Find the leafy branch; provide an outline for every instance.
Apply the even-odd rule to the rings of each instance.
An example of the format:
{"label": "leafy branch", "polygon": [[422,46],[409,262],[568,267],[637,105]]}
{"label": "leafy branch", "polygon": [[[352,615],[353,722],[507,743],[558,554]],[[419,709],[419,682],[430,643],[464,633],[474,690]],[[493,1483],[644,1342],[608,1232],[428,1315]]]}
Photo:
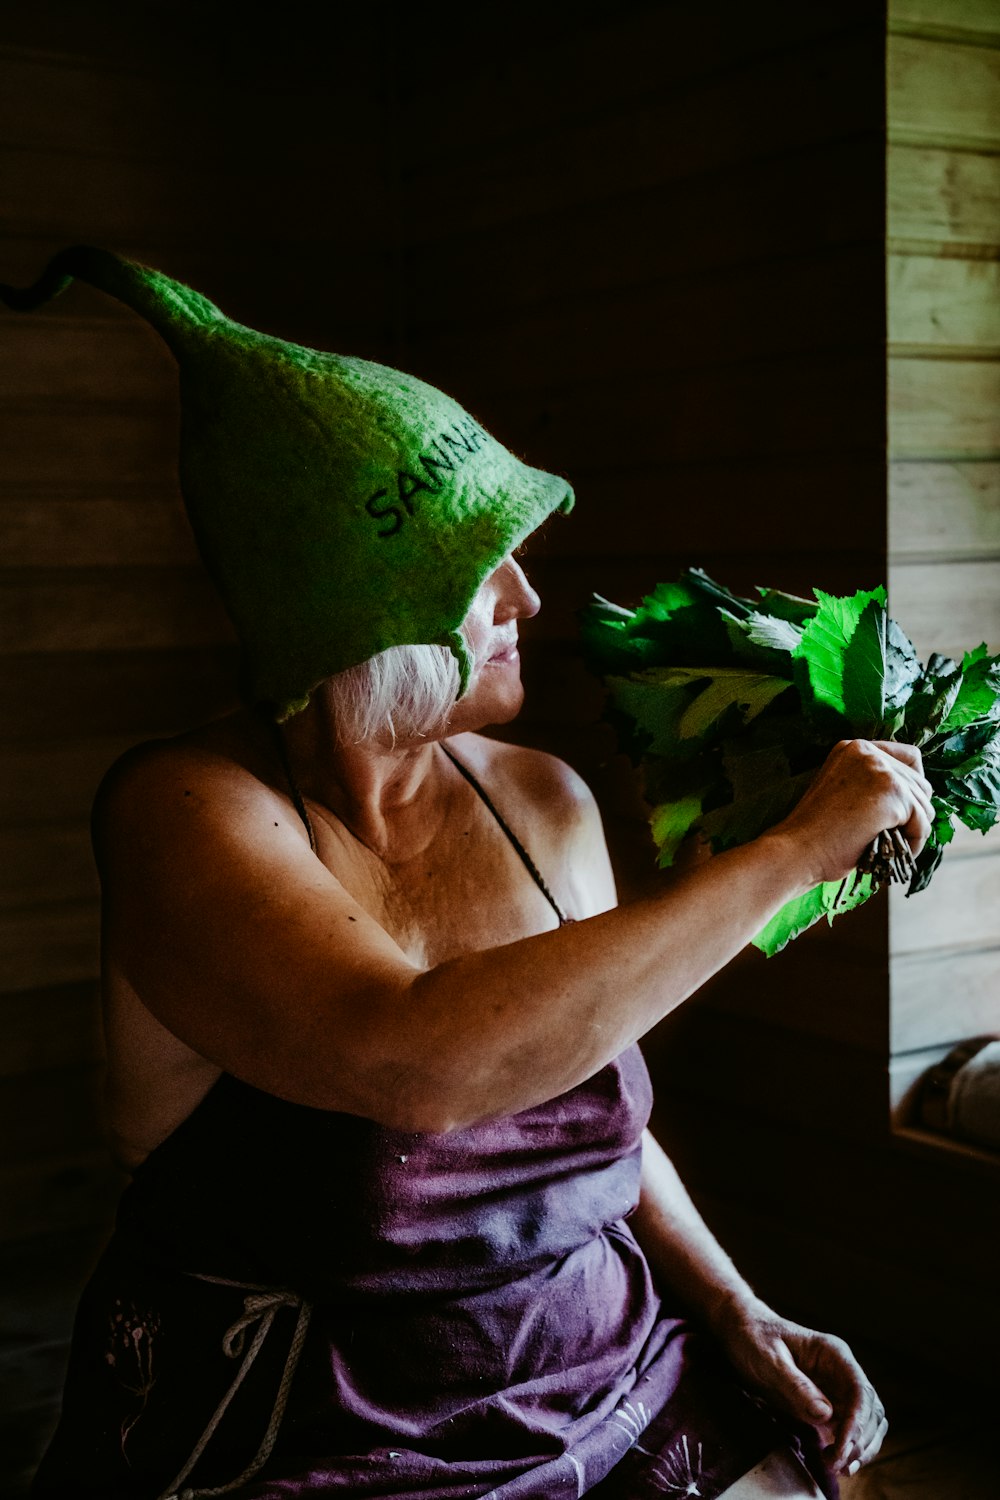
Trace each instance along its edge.
{"label": "leafy branch", "polygon": [[[789,813],[833,745],[842,738],[898,739],[920,745],[934,793],[935,820],[927,843],[915,865],[910,860],[908,896],[926,888],[954,834],[956,819],[984,833],[1000,818],[1000,659],[981,644],[959,663],[936,653],[923,665],[907,635],[887,613],[884,588],[841,597],[816,591],[813,600],[762,588],[756,600],[735,596],[699,569],[688,569],[676,582],[659,584],[637,609],[625,609],[596,595],[581,617],[585,656],[609,689],[607,713],[642,777],[661,867],[670,866],[686,843],[701,839],[716,852],[754,839]],[[899,847],[887,833],[871,864],[840,883],[824,884],[784,906],[753,941],[770,957],[817,920],[857,907],[899,871]]]}

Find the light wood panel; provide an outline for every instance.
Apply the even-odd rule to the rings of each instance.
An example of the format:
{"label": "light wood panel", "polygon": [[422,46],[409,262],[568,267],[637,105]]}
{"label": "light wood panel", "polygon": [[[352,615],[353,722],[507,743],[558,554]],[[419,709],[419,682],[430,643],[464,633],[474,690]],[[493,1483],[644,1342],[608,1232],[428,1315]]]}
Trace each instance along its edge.
{"label": "light wood panel", "polygon": [[1000,559],[988,562],[970,561],[946,563],[898,563],[891,568],[889,578],[892,613],[911,637],[923,659],[935,650],[960,660],[963,653],[985,641],[993,654],[1000,652]]}
{"label": "light wood panel", "polygon": [[[948,1046],[970,1037],[1000,1031],[1000,949],[894,959],[892,966],[892,1045],[894,1051]],[[927,896],[934,900],[934,885]]]}
{"label": "light wood panel", "polygon": [[890,146],[888,154],[888,232],[893,250],[906,246],[919,252],[926,245],[926,253],[970,254],[981,253],[992,254],[1000,244],[1000,160],[999,156],[897,144]]}
{"label": "light wood panel", "polygon": [[892,458],[995,458],[1000,456],[1000,362],[959,359],[894,358],[889,361],[889,451]]}
{"label": "light wood panel", "polygon": [[930,40],[895,34],[888,39],[888,116],[890,140],[949,146],[964,150],[991,149],[1000,145],[1000,50],[989,47]]}
{"label": "light wood panel", "polygon": [[1000,264],[993,261],[933,257],[891,255],[888,264],[889,341],[894,353],[917,352],[943,354],[975,353],[982,357],[1000,358]]}
{"label": "light wood panel", "polygon": [[941,560],[973,560],[980,557],[1000,555],[1000,462],[974,459],[962,462],[947,462],[894,460],[889,466],[889,546],[891,562]]}
{"label": "light wood panel", "polygon": [[971,38],[996,38],[1000,42],[1000,20],[997,13],[996,0],[888,0],[888,16],[890,31],[907,27],[938,28],[964,32]]}
{"label": "light wood panel", "polygon": [[929,892],[909,899],[896,889],[890,892],[890,926],[891,948],[894,957],[931,953],[943,949],[982,950],[1000,946],[1000,851],[980,857],[950,861],[946,857],[936,874]]}

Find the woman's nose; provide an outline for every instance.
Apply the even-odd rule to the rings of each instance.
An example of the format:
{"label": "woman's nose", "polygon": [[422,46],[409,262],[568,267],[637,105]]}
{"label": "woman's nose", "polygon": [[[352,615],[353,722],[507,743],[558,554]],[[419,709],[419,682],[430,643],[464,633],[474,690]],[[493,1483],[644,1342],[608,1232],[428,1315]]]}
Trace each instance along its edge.
{"label": "woman's nose", "polygon": [[497,571],[498,590],[494,616],[496,622],[517,618],[531,618],[539,612],[541,605],[540,597],[529,581],[516,558],[508,557]]}

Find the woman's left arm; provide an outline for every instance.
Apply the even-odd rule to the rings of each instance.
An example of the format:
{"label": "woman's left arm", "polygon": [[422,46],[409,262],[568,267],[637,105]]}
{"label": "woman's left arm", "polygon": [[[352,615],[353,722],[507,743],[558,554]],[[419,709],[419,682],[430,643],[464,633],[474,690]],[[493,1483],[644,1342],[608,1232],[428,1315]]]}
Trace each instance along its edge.
{"label": "woman's left arm", "polygon": [[852,1473],[878,1453],[887,1427],[881,1402],[845,1342],[781,1318],[756,1296],[703,1221],[668,1157],[648,1131],[644,1134],[640,1204],[629,1221],[658,1281],[676,1294],[694,1319],[706,1325],[724,1349],[740,1378],[791,1416],[818,1427],[831,1443],[830,1467]]}

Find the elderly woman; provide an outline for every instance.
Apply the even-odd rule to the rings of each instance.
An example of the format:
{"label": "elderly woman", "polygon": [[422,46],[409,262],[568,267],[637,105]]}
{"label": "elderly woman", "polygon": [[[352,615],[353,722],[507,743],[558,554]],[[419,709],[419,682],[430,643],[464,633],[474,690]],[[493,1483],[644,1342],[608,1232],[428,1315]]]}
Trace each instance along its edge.
{"label": "elderly woman", "polygon": [[[103,957],[111,1123],[118,1155],[133,1174],[114,1237],[81,1302],[61,1423],[35,1483],[37,1499],[346,1495],[456,1500],[460,1497],[818,1496],[876,1452],[886,1429],[879,1400],[843,1341],[790,1323],[761,1303],[711,1236],[646,1126],[651,1092],[636,1040],[738,952],[789,897],[847,873],[880,828],[899,825],[915,850],[928,833],[929,792],[916,751],[895,744],[842,743],[790,816],[768,833],[619,908],[597,810],[584,784],[559,760],[482,736],[521,707],[518,628],[540,608],[513,547],[568,496],[565,483],[523,467],[444,397],[406,376],[261,339],[167,278],[91,252],[73,252],[39,287],[48,295],[72,273],[96,281],[151,316],[181,359],[187,449],[181,466],[188,508],[247,648],[250,707],[203,729],[132,751],[106,778],[94,815],[105,908]],[[328,549],[310,492],[317,463],[286,464],[292,495],[265,541],[250,484],[274,484],[275,464],[247,460],[245,443],[272,433],[260,401],[314,403],[329,376],[339,423],[367,412],[365,441],[342,425],[335,459],[366,566],[342,529]],[[314,558],[325,625],[317,634],[303,612]],[[398,534],[409,544],[391,590],[380,571]],[[215,510],[235,465],[238,526]],[[234,419],[238,430],[230,457],[209,446]],[[410,454],[383,461],[379,447],[388,431]],[[425,598],[424,645],[409,645]],[[459,580],[442,605],[441,576]]]}

